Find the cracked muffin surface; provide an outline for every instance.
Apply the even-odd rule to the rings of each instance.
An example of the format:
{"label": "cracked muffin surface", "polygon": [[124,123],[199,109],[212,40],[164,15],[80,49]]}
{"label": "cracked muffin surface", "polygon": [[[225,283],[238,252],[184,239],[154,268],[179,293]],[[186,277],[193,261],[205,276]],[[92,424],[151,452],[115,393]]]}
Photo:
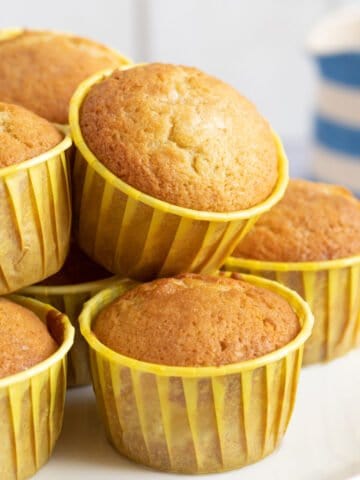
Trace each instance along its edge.
{"label": "cracked muffin surface", "polygon": [[25,107],[52,122],[63,124],[68,124],[68,107],[70,99],[77,86],[89,76],[100,70],[107,68],[114,68],[123,63],[118,55],[110,49],[91,40],[71,35],[45,31],[25,30],[21,34],[0,41],[0,100],[5,102],[14,103]]}
{"label": "cracked muffin surface", "polygon": [[285,345],[295,338],[300,329],[299,320],[289,303],[282,297],[266,289],[255,286],[240,279],[207,276],[192,274],[185,274],[172,278],[164,278],[140,285],[127,292],[102,310],[94,322],[93,331],[100,341],[113,350],[129,357],[148,362],[177,366],[218,366],[255,358],[271,352]]}
{"label": "cracked muffin surface", "polygon": [[19,106],[0,102],[0,168],[2,168],[28,160],[49,150],[54,147],[62,140],[63,136],[51,123],[35,114]]}
{"label": "cracked muffin surface", "polygon": [[340,186],[330,184],[318,183],[302,180],[290,180],[284,198],[268,212],[261,216],[255,225],[234,251],[233,256],[237,257],[268,261],[300,262],[305,261],[323,261],[344,258],[360,254],[360,202],[346,189]]}
{"label": "cracked muffin surface", "polygon": [[219,212],[227,212],[245,209],[260,203],[271,194],[278,177],[278,162],[276,145],[269,125],[258,112],[252,103],[227,84],[194,68],[165,64],[149,64],[122,71],[115,70],[112,75],[92,87],[83,102],[80,114],[80,125],[83,136],[88,146],[99,160],[113,173],[127,183],[146,194],[175,205],[192,209]]}

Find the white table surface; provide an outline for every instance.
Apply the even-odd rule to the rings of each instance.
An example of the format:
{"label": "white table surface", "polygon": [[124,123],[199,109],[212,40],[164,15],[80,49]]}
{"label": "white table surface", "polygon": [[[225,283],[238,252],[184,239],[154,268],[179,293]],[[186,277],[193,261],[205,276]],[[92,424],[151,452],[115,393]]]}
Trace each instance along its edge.
{"label": "white table surface", "polygon": [[[287,433],[279,450],[261,462],[233,472],[202,477],[223,480],[265,480],[337,480],[360,479],[360,349],[328,364],[307,367],[302,372],[295,411]],[[78,480],[84,478],[88,480],[111,480],[118,479],[127,480],[184,479],[190,476],[166,474],[152,471],[129,461],[117,454],[107,442],[97,414],[94,395],[90,387],[68,391],[63,431],[51,459],[33,479],[40,480]]]}

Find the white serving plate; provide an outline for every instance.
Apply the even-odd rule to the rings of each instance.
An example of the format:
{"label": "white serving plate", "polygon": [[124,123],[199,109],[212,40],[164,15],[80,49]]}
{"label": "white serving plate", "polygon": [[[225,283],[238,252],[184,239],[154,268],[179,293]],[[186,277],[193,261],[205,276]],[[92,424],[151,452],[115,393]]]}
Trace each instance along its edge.
{"label": "white serving plate", "polygon": [[[351,480],[360,479],[360,349],[326,365],[318,365],[305,368],[301,375],[296,408],[286,436],[279,450],[261,462],[236,471],[200,477],[221,480]],[[171,480],[189,479],[189,476],[168,474],[152,471],[129,461],[117,454],[107,442],[96,409],[94,394],[90,387],[69,390],[62,434],[51,459],[33,479],[38,480],[113,480],[117,479],[126,480]]]}

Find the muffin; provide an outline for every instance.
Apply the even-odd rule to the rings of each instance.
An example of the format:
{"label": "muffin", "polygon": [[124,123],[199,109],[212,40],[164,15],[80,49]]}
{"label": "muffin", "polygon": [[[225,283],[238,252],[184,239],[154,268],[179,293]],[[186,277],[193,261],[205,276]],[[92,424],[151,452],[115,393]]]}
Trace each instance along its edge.
{"label": "muffin", "polygon": [[194,68],[164,64],[150,64],[122,71],[116,70],[107,78],[92,88],[83,102],[80,115],[80,127],[85,141],[92,152],[109,170],[124,181],[142,192],[169,203],[190,209],[218,212],[228,212],[247,209],[265,200],[274,189],[278,175],[278,158],[276,144],[269,125],[258,112],[254,105],[229,85]]}
{"label": "muffin", "polygon": [[285,432],[292,411],[302,357],[303,343],[311,333],[312,319],[310,309],[297,294],[276,283],[253,277],[213,278],[208,276],[187,274],[172,278],[161,279],[135,287],[123,285],[100,292],[86,304],[80,317],[81,330],[89,345],[94,388],[110,441],[121,453],[134,460],[160,470],[187,473],[211,473],[237,468],[261,459],[275,449]]}
{"label": "muffin", "polygon": [[275,279],[296,290],[309,302],[315,316],[314,333],[305,347],[305,363],[328,360],[345,353],[359,342],[360,297],[357,286],[360,276],[360,202],[347,190],[340,186],[309,182],[304,180],[291,180],[284,198],[258,221],[254,228],[236,248],[231,258],[227,260],[225,269],[233,271],[245,271]]}
{"label": "muffin", "polygon": [[0,295],[8,293],[37,282],[59,270],[65,259],[68,249],[70,235],[71,213],[68,165],[65,155],[71,145],[70,136],[65,136],[46,120],[20,106],[0,102],[0,216],[1,220],[0,239]]}
{"label": "muffin", "polygon": [[0,102],[0,169],[9,166],[14,165],[37,156],[49,150],[59,144],[63,136],[54,126],[44,119],[20,106]]}
{"label": "muffin", "polygon": [[0,298],[0,416],[1,434],[0,479],[19,480],[28,478],[36,473],[49,458],[56,443],[62,427],[66,386],[66,355],[73,343],[73,330],[66,316],[49,306],[28,298],[12,295],[8,299]]}
{"label": "muffin", "polygon": [[216,366],[240,362],[259,357],[280,348],[295,338],[300,329],[299,321],[295,313],[287,301],[279,295],[241,280],[185,274],[174,278],[161,279],[135,287],[103,310],[94,322],[93,330],[98,339],[112,350],[132,358],[147,362],[173,366],[186,366],[193,367]]}
{"label": "muffin", "polygon": [[0,298],[0,379],[25,370],[43,361],[53,354],[59,347],[48,331],[44,323],[31,311],[23,307],[4,298]]}
{"label": "muffin", "polygon": [[249,101],[229,85],[194,68],[165,64],[148,64],[114,71],[92,77],[78,89],[72,100],[70,123],[75,142],[78,148],[74,184],[78,238],[80,245],[89,255],[108,269],[120,274],[142,279],[189,271],[214,271],[225,253],[235,244],[257,216],[281,198],[287,179],[286,160],[280,144],[268,124]]}
{"label": "muffin", "polygon": [[303,180],[291,180],[284,198],[269,212],[263,215],[252,230],[234,251],[234,257],[248,258],[267,261],[292,262],[313,262],[346,258],[356,255],[360,255],[360,202],[345,188],[334,185],[310,182]]}
{"label": "muffin", "polygon": [[75,337],[74,344],[68,356],[68,387],[74,387],[89,384],[91,380],[88,358],[88,348],[80,333],[78,321],[78,317],[86,301],[99,291],[112,285],[126,280],[121,281],[119,277],[113,275],[94,262],[79,249],[76,244],[72,242],[69,254],[61,270],[37,284],[26,288],[21,291],[22,295],[31,297],[53,306],[67,315],[75,328]]}
{"label": "muffin", "polygon": [[11,34],[0,41],[0,100],[24,106],[52,122],[63,124],[68,123],[68,105],[72,94],[79,83],[90,75],[100,70],[128,63],[126,59],[114,51],[93,41],[75,36],[53,32],[29,30],[20,30],[17,35]]}

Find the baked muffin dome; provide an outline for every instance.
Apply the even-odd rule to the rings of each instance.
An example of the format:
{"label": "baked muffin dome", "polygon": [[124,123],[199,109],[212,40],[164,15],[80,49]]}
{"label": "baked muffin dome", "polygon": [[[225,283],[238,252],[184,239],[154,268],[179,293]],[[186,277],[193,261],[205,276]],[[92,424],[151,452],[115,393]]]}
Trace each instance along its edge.
{"label": "baked muffin dome", "polygon": [[37,285],[54,286],[60,286],[80,284],[100,280],[111,277],[113,274],[108,271],[93,261],[84,253],[79,248],[74,242],[70,247],[70,251],[63,266],[60,271],[42,281]]}
{"label": "baked muffin dome", "polygon": [[245,238],[234,251],[233,255],[237,257],[271,261],[297,262],[306,261],[320,261],[344,258],[355,255],[360,255],[360,202],[345,188],[333,185],[312,182],[301,180],[291,180],[284,197],[272,210],[264,214]]}
{"label": "baked muffin dome", "polygon": [[27,369],[43,361],[53,354],[58,348],[57,344],[51,336],[43,322],[31,311],[15,303],[4,298],[0,298],[0,378],[12,375]]}
{"label": "baked muffin dome", "polygon": [[6,167],[32,158],[51,149],[55,146],[62,140],[63,136],[51,123],[35,114],[19,106],[0,102],[0,168]]}
{"label": "baked muffin dome", "polygon": [[120,57],[113,51],[93,41],[75,36],[43,31],[26,30],[18,35],[0,42],[0,100],[21,105],[35,112],[50,121],[62,124],[68,123],[68,105],[71,97],[78,84],[90,75],[104,68],[114,68],[122,63]]}
{"label": "baked muffin dome", "polygon": [[137,286],[120,297],[100,312],[94,323],[93,330],[100,341],[114,351],[139,360],[166,365],[185,366],[217,366],[255,358],[276,350],[291,341],[298,333],[300,329],[298,318],[286,300],[270,291],[233,278],[204,276],[193,274],[186,274],[171,278],[160,279]]}
{"label": "baked muffin dome", "polygon": [[121,71],[117,70],[109,77],[92,87],[83,102],[80,113],[80,126],[85,142],[99,160],[113,173],[127,183],[146,194],[175,205],[196,210],[219,212],[237,211],[251,207],[265,200],[272,192],[278,177],[278,158],[276,145],[270,127],[250,102],[229,85],[194,68],[164,64],[149,64]]}

